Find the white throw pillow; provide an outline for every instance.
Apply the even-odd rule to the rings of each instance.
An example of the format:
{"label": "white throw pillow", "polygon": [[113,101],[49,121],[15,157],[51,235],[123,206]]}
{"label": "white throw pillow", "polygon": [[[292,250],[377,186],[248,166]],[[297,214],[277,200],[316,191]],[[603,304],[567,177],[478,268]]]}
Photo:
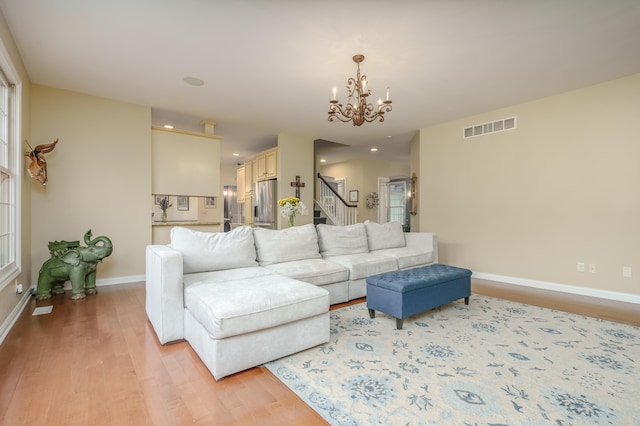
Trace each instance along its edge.
{"label": "white throw pillow", "polygon": [[319,244],[321,255],[326,257],[360,253],[365,253],[369,251],[366,231],[364,224],[358,223],[347,226],[338,226],[322,224],[317,224],[317,229]]}
{"label": "white throw pillow", "polygon": [[247,226],[241,226],[229,232],[220,232],[216,233],[195,231],[184,227],[173,227],[171,231],[171,247],[181,252],[183,256],[183,273],[189,273],[211,271],[244,267],[257,266],[256,253],[252,229]]}
{"label": "white throw pillow", "polygon": [[364,223],[366,230],[369,248],[370,251],[384,249],[405,247],[406,243],[401,223],[396,221],[389,222],[381,224],[367,220]]}
{"label": "white throw pillow", "polygon": [[317,233],[313,224],[306,224],[308,225],[296,226],[279,230],[274,230],[262,228],[253,228],[257,256],[257,259],[260,265],[265,265],[305,259],[321,258],[319,251]]}

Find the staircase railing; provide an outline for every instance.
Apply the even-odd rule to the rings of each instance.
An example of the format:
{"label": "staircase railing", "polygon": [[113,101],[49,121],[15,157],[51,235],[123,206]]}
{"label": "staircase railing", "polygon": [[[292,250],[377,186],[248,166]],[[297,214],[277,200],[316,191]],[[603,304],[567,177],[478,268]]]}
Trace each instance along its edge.
{"label": "staircase railing", "polygon": [[318,198],[315,201],[318,206],[333,224],[343,226],[357,223],[357,205],[353,205],[346,202],[325,179],[318,173],[318,178],[320,182],[320,190]]}

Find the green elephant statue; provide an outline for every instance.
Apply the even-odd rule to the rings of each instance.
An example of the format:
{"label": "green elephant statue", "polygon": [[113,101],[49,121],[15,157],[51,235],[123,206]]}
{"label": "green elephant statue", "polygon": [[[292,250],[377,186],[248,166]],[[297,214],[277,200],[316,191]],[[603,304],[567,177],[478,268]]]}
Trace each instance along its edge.
{"label": "green elephant statue", "polygon": [[88,230],[84,236],[84,241],[87,247],[81,247],[78,241],[70,242],[57,242],[49,243],[49,247],[52,257],[43,264],[39,272],[36,299],[41,300],[50,298],[52,294],[64,294],[64,282],[70,279],[72,286],[72,299],[82,299],[87,294],[96,294],[96,276],[97,264],[112,253],[113,247],[111,240],[103,235],[92,240],[92,231]]}

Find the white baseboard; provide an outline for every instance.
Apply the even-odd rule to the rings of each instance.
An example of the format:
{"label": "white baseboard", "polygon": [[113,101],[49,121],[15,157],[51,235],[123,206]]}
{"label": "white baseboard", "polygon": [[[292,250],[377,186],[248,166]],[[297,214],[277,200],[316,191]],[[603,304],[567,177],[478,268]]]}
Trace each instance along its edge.
{"label": "white baseboard", "polygon": [[505,276],[479,272],[473,272],[472,277],[474,278],[487,280],[535,288],[585,296],[597,298],[606,299],[629,303],[640,304],[640,295],[602,290],[557,283]]}
{"label": "white baseboard", "polygon": [[23,293],[19,303],[15,307],[5,320],[0,327],[0,345],[2,343],[29,302],[31,295],[29,291]]}
{"label": "white baseboard", "polygon": [[[98,279],[96,281],[96,287],[123,284],[127,284],[139,282],[145,282],[145,275],[135,275],[133,276],[126,276],[110,278]],[[66,290],[71,290],[71,283],[68,279],[65,283],[64,288]],[[37,285],[32,286],[33,289],[37,288]]]}
{"label": "white baseboard", "polygon": [[127,276],[111,278],[100,279],[96,280],[96,286],[105,286],[121,284],[127,284],[139,282],[145,282],[145,275],[136,275],[132,276]]}

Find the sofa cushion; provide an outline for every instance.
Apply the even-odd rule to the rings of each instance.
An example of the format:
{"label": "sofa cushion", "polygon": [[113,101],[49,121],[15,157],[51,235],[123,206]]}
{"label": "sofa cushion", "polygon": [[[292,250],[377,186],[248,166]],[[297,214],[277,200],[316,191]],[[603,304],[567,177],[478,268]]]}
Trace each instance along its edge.
{"label": "sofa cushion", "polygon": [[171,232],[171,247],[181,253],[183,257],[183,270],[184,274],[197,272],[210,271],[253,266],[257,266],[256,255],[252,228],[245,226],[241,226],[229,232],[221,233],[201,232],[182,227],[172,227]]}
{"label": "sofa cushion", "polygon": [[370,251],[384,249],[401,247],[405,247],[406,243],[401,223],[396,221],[389,222],[381,224],[367,220],[364,223],[368,241],[368,247]]}
{"label": "sofa cushion", "polygon": [[349,270],[345,267],[335,263],[322,259],[305,259],[303,260],[273,264],[263,267],[273,272],[277,273],[315,285],[322,285],[345,282],[349,279]]}
{"label": "sofa cushion", "polygon": [[306,259],[321,258],[319,250],[317,233],[313,224],[301,225],[278,230],[274,230],[262,228],[253,228],[254,238],[258,261],[261,266],[284,262]]}
{"label": "sofa cushion", "polygon": [[320,252],[322,256],[327,257],[339,255],[362,253],[367,253],[369,249],[365,227],[363,223],[359,223],[347,226],[339,226],[320,224],[316,226],[317,230]]}
{"label": "sofa cushion", "polygon": [[184,274],[183,277],[183,283],[185,288],[195,283],[202,282],[208,282],[212,283],[216,282],[240,280],[275,274],[275,272],[260,266],[255,266],[251,267],[246,267],[223,270]]}
{"label": "sofa cushion", "polygon": [[373,253],[375,254],[396,259],[399,269],[406,269],[429,264],[434,262],[434,254],[432,250],[428,251],[426,247],[425,250],[420,250],[408,247],[402,247],[400,248],[396,248],[377,250]]}
{"label": "sofa cushion", "polygon": [[398,269],[397,263],[395,259],[390,257],[386,257],[370,253],[359,253],[357,254],[328,257],[327,259],[331,262],[337,263],[349,269],[349,280],[352,281],[365,278],[369,276],[386,272],[394,271]]}
{"label": "sofa cushion", "polygon": [[191,314],[207,331],[212,338],[219,339],[269,328],[322,314],[329,311],[329,293],[322,288],[286,277],[274,274],[241,280],[210,283],[205,281],[194,283],[185,290],[185,306]]}

